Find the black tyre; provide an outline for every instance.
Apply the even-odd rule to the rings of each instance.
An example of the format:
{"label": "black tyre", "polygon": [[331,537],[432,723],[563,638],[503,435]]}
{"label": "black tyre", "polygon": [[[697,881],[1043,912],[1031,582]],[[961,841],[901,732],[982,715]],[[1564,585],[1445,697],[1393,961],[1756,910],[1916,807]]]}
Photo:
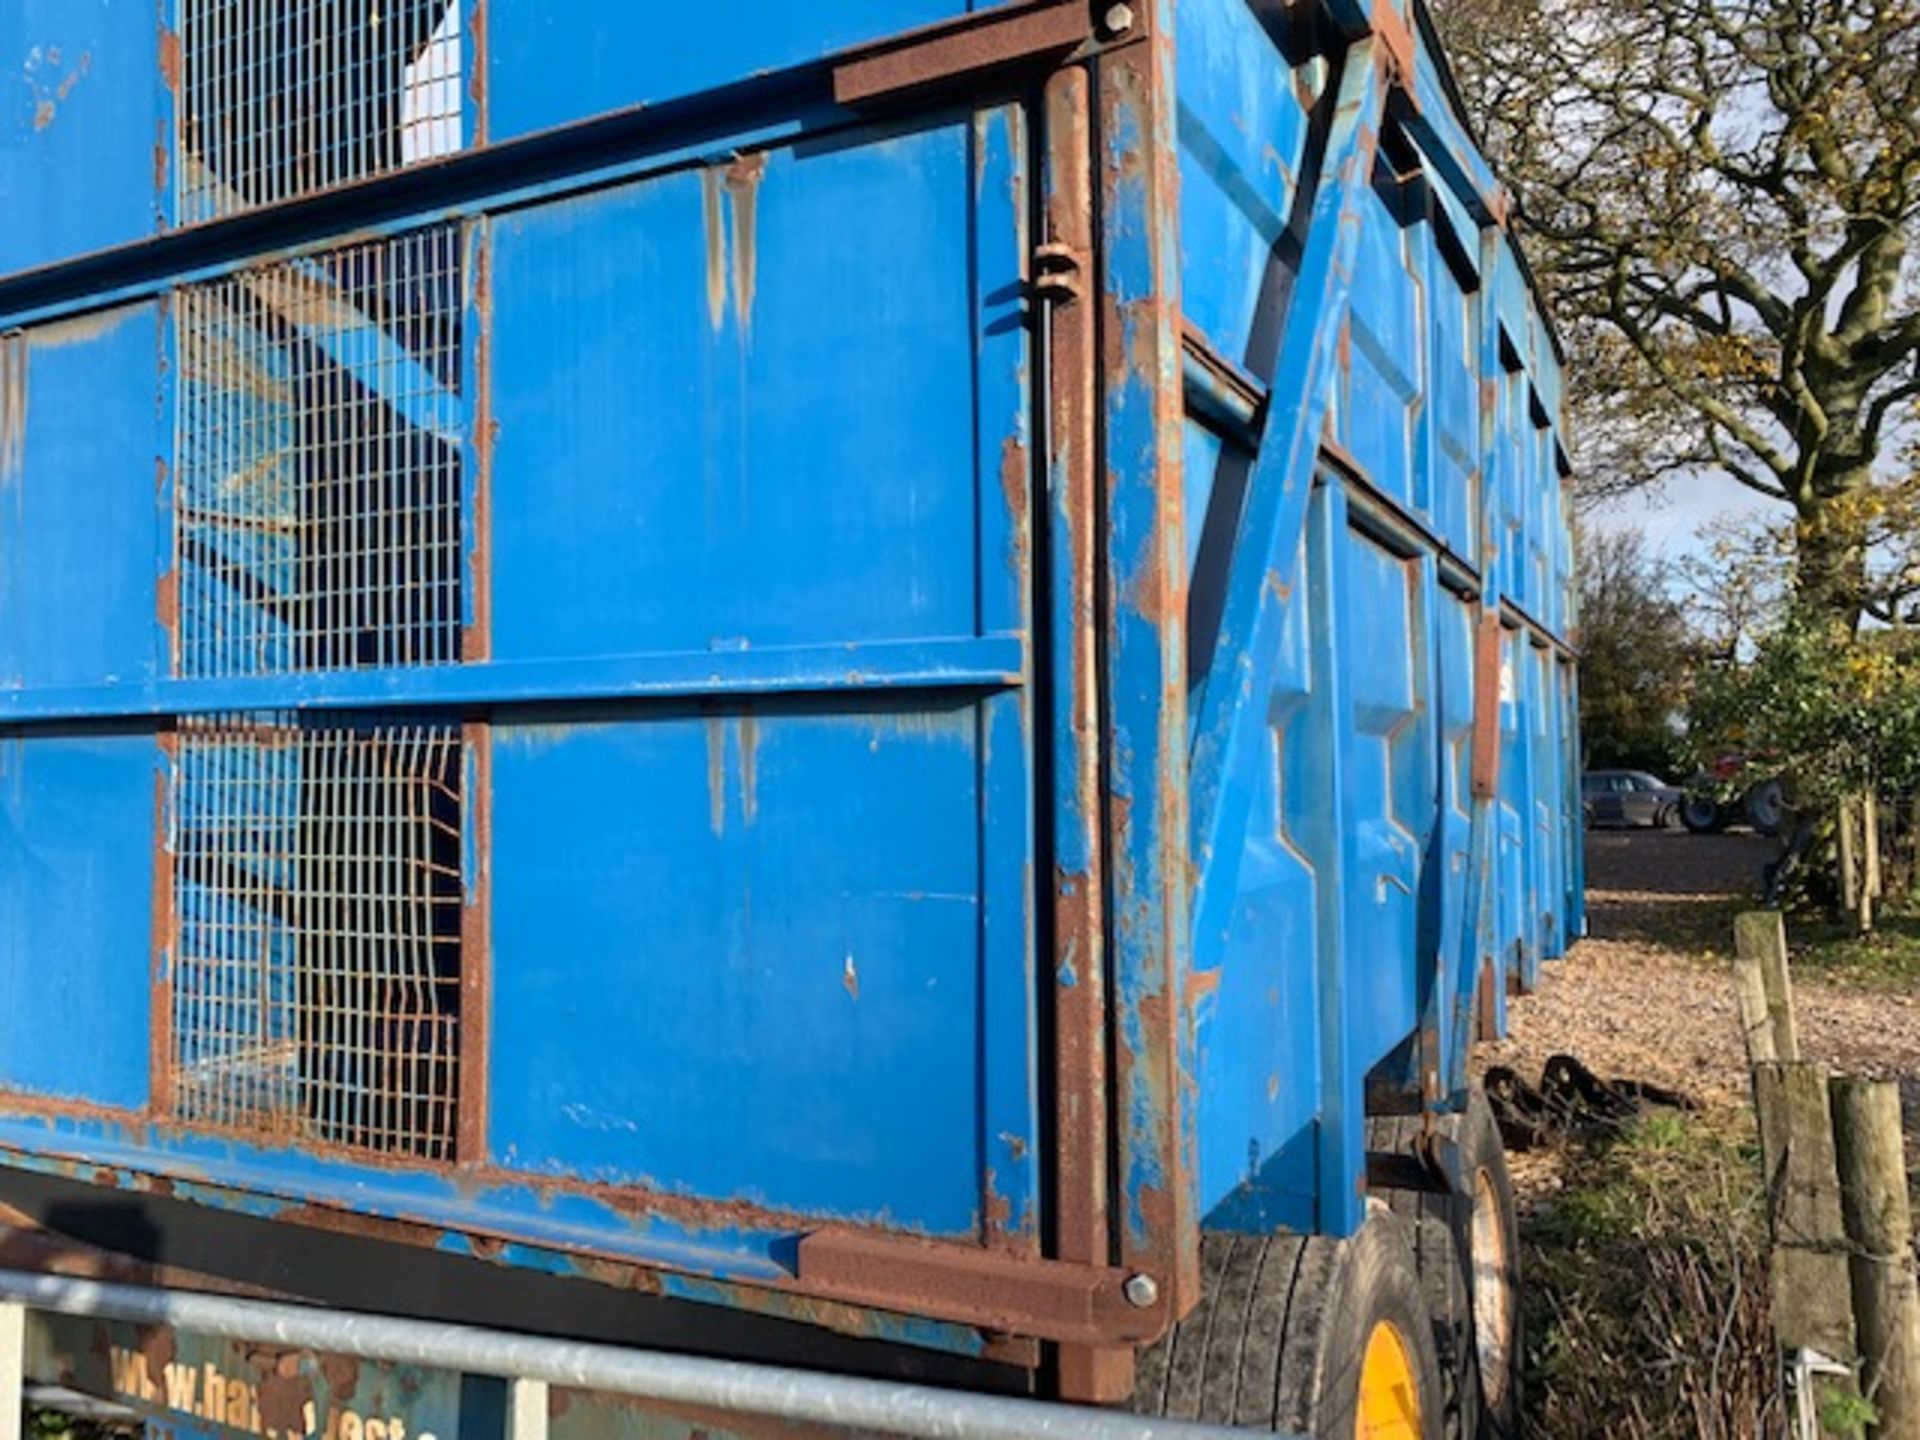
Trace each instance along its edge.
{"label": "black tyre", "polygon": [[1744,798],[1743,808],[1746,820],[1758,834],[1771,837],[1778,834],[1786,821],[1786,803],[1784,787],[1778,779],[1759,782],[1749,789]]}
{"label": "black tyre", "polygon": [[1480,1413],[1480,1435],[1506,1440],[1519,1436],[1523,1403],[1523,1345],[1519,1235],[1514,1195],[1500,1130],[1485,1094],[1475,1089],[1460,1120],[1455,1142],[1459,1146],[1461,1175],[1466,1186],[1464,1255],[1472,1319],[1474,1368]]}
{"label": "black tyre", "polygon": [[1322,1237],[1203,1235],[1201,1303],[1170,1334],[1140,1356],[1133,1409],[1142,1414],[1314,1436],[1316,1440],[1352,1440],[1358,1434],[1442,1440],[1441,1379],[1430,1314],[1414,1264],[1410,1229],[1398,1216],[1377,1212],[1350,1241]]}
{"label": "black tyre", "polygon": [[1721,806],[1712,796],[1690,795],[1680,805],[1680,816],[1683,824],[1688,831],[1695,834],[1715,833],[1724,828],[1727,822]]}
{"label": "black tyre", "polygon": [[[1443,1403],[1443,1434],[1450,1440],[1470,1440],[1478,1434],[1480,1410],[1468,1274],[1461,1247],[1464,1225],[1461,1199],[1451,1195],[1410,1190],[1383,1189],[1376,1192],[1412,1228],[1416,1268],[1432,1314],[1436,1351],[1440,1360]],[[1371,1118],[1368,1123],[1368,1150],[1407,1155],[1424,1124],[1420,1116]],[[1450,1134],[1458,1129],[1458,1117],[1448,1116],[1438,1123]]]}
{"label": "black tyre", "polygon": [[[1449,1440],[1517,1437],[1523,1398],[1521,1369],[1522,1347],[1517,1217],[1501,1134],[1485,1094],[1475,1089],[1463,1114],[1444,1117],[1437,1123],[1458,1148],[1463,1194],[1414,1191],[1383,1191],[1391,1209],[1415,1228],[1417,1267],[1435,1322],[1435,1345],[1441,1359],[1446,1428]],[[1377,1119],[1369,1123],[1369,1149],[1407,1152],[1423,1123],[1419,1117]]]}

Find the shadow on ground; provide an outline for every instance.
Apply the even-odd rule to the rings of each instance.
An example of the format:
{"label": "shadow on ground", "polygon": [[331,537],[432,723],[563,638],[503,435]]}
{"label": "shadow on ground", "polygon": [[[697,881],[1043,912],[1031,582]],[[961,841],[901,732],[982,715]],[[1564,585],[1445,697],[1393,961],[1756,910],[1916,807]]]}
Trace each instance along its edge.
{"label": "shadow on ground", "polygon": [[1749,834],[1703,836],[1667,831],[1593,831],[1586,838],[1589,932],[1595,939],[1623,941],[1679,950],[1725,949],[1733,915],[1759,895],[1763,868],[1778,854],[1775,841]]}

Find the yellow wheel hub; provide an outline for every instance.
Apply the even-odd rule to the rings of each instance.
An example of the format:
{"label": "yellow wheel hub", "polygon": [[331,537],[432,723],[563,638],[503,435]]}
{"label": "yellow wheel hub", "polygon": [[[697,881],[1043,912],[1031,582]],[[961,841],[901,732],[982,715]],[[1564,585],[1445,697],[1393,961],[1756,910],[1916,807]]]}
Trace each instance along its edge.
{"label": "yellow wheel hub", "polygon": [[1396,1327],[1384,1321],[1375,1326],[1368,1339],[1361,1370],[1354,1440],[1422,1440],[1421,1401],[1406,1341]]}

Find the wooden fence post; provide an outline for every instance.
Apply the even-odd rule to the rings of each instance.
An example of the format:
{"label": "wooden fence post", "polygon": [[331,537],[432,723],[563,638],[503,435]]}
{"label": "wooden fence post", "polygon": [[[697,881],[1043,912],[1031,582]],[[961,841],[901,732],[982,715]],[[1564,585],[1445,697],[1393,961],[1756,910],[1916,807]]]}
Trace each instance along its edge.
{"label": "wooden fence post", "polygon": [[[1735,918],[1735,982],[1742,1009],[1742,1029],[1746,1032],[1750,1062],[1770,1061],[1795,1062],[1801,1058],[1793,1007],[1784,921],[1779,911],[1748,911]],[[1758,1012],[1750,1020],[1746,1010],[1757,1001],[1763,1002],[1767,1035],[1756,1035]]]}
{"label": "wooden fence post", "polygon": [[[1862,880],[1865,896],[1872,902],[1884,898],[1885,888],[1882,864],[1881,819],[1877,793],[1871,788],[1863,793],[1861,801],[1863,826]],[[1867,916],[1871,923],[1872,914],[1870,909]]]}
{"label": "wooden fence post", "polygon": [[1851,1360],[1856,1353],[1847,1239],[1839,1191],[1831,1115],[1824,1069],[1809,1062],[1775,1062],[1755,1066],[1753,1076],[1774,1249],[1772,1283],[1774,1327],[1786,1348],[1809,1348],[1836,1359]]}
{"label": "wooden fence post", "polygon": [[1920,1285],[1916,1281],[1912,1248],[1913,1224],[1907,1190],[1899,1093],[1896,1082],[1855,1077],[1834,1077],[1830,1083],[1832,1118],[1862,1369],[1862,1390],[1878,1414],[1871,1433],[1879,1440],[1920,1440]]}
{"label": "wooden fence post", "polygon": [[1855,823],[1855,799],[1846,795],[1838,803],[1836,833],[1840,891],[1842,909],[1853,923],[1858,927],[1865,890],[1860,866]]}

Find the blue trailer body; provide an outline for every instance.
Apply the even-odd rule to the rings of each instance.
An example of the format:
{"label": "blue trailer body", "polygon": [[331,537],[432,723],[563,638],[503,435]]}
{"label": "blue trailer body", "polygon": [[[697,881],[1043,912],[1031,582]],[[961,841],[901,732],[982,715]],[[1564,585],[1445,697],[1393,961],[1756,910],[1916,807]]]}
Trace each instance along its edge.
{"label": "blue trailer body", "polygon": [[1569,551],[1557,355],[1422,14],[1398,0],[1281,13],[1245,1],[870,0],[827,8],[396,0],[380,24],[347,27],[319,5],[10,1],[0,6],[0,310],[0,1163],[1030,1366],[1044,1341],[1110,1357],[1155,1338],[1198,1297],[1200,1229],[1352,1233],[1365,1215],[1369,1111],[1458,1108],[1469,1051],[1582,927]]}

